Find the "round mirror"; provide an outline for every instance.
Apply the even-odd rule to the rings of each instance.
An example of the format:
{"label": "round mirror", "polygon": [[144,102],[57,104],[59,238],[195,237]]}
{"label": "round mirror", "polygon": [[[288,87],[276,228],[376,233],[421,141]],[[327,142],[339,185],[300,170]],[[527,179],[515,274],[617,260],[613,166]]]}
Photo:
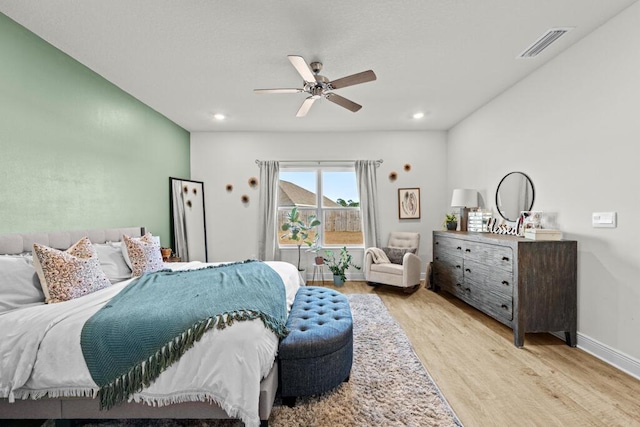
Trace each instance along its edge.
{"label": "round mirror", "polygon": [[509,172],[500,182],[496,191],[496,206],[499,213],[503,218],[509,221],[517,221],[520,215],[521,211],[530,211],[533,206],[535,193],[531,179],[525,174],[521,172]]}

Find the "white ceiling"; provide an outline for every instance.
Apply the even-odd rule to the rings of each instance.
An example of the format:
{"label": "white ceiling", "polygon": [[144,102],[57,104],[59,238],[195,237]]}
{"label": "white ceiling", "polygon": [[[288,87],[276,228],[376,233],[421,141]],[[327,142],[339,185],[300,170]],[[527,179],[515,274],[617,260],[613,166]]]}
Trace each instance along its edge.
{"label": "white ceiling", "polygon": [[[295,0],[81,0],[0,0],[0,11],[189,131],[289,131],[444,130],[448,129],[637,0],[333,0],[317,1]],[[331,80],[372,68],[379,79],[335,92],[364,106],[355,114],[323,99],[316,103],[305,118],[294,117],[306,94],[254,95],[253,88],[303,87],[301,79],[286,57],[291,53],[324,63],[323,74]],[[551,27],[576,27],[535,59],[516,59],[517,55]],[[218,111],[229,116],[225,122],[215,122],[211,116]],[[420,122],[410,118],[416,110],[427,114]]]}

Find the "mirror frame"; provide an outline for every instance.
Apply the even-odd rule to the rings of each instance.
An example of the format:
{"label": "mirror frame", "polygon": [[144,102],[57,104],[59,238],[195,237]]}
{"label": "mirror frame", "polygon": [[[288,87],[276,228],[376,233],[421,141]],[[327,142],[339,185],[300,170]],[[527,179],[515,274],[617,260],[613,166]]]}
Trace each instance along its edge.
{"label": "mirror frame", "polygon": [[[204,248],[198,244],[198,249],[204,251],[204,259],[199,261],[208,262],[207,234],[206,225],[206,218],[204,194],[204,183],[201,181],[197,181],[173,177],[169,177],[170,205],[171,233],[173,249],[184,263],[193,260],[189,253],[189,248],[192,247],[188,239],[188,235],[194,232],[203,234],[204,240]],[[179,210],[176,210],[176,199],[180,199],[180,204],[184,203],[183,185],[185,182],[194,186],[192,198],[195,197],[195,201],[196,205],[202,205],[202,224],[194,225],[198,230],[189,230],[187,224],[186,218],[182,217],[176,221],[176,215],[179,215]],[[177,241],[177,234],[181,234],[184,236],[183,243],[186,247],[181,251],[180,245]],[[174,184],[179,185],[179,190],[174,190]],[[200,194],[196,194],[196,188],[200,189]],[[191,206],[191,202],[187,201],[188,206]],[[196,217],[201,216],[196,213]]]}
{"label": "mirror frame", "polygon": [[497,187],[495,197],[495,203],[496,209],[501,217],[508,221],[514,222],[518,221],[520,213],[518,215],[515,219],[507,218],[500,209],[499,198],[499,194],[500,188],[504,181],[510,176],[514,174],[518,174],[523,176],[527,181],[531,187],[532,193],[531,202],[528,208],[522,210],[527,211],[532,210],[535,199],[535,188],[531,179],[526,173],[518,171],[514,171],[507,174],[502,178]]}

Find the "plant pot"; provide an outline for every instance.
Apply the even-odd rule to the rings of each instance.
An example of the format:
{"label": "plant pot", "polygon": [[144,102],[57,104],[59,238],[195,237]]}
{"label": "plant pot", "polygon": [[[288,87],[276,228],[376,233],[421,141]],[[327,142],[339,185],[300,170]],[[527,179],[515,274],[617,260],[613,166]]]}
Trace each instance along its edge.
{"label": "plant pot", "polygon": [[446,225],[447,230],[453,231],[457,229],[457,222],[447,222]]}
{"label": "plant pot", "polygon": [[322,256],[319,256],[315,257],[315,263],[316,265],[320,265],[324,264],[324,258]]}
{"label": "plant pot", "polygon": [[344,284],[344,281],[343,281],[341,276],[337,275],[334,275],[333,277],[333,281],[334,285],[341,286]]}

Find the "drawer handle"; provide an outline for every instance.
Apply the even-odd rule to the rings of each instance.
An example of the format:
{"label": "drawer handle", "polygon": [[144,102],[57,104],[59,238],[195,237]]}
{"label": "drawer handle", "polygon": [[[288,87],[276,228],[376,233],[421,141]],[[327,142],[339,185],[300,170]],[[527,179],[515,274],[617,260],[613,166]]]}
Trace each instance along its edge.
{"label": "drawer handle", "polygon": [[509,261],[509,257],[505,257],[507,256],[501,258],[503,259],[501,260],[505,261]]}
{"label": "drawer handle", "polygon": [[466,268],[465,270],[466,272],[470,272],[472,271],[468,268]]}
{"label": "drawer handle", "polygon": [[460,250],[462,249],[461,246],[459,246],[455,249]]}
{"label": "drawer handle", "polygon": [[502,281],[501,283],[506,286],[509,286],[509,282],[507,281]]}
{"label": "drawer handle", "polygon": [[471,290],[468,286],[466,289],[465,287],[465,291],[470,292],[471,292]]}
{"label": "drawer handle", "polygon": [[467,248],[465,251],[469,253],[471,252],[471,250]]}
{"label": "drawer handle", "polygon": [[441,242],[437,241],[435,243],[436,245],[440,245],[438,244]]}
{"label": "drawer handle", "polygon": [[439,260],[439,257],[437,256],[434,258],[437,260]]}
{"label": "drawer handle", "polygon": [[460,283],[456,283],[457,288],[458,287],[461,287],[462,285]]}
{"label": "drawer handle", "polygon": [[503,304],[502,303],[501,308],[502,308],[506,310],[508,309],[507,305]]}
{"label": "drawer handle", "polygon": [[461,266],[460,265],[456,265],[457,270],[458,269],[461,269]]}

